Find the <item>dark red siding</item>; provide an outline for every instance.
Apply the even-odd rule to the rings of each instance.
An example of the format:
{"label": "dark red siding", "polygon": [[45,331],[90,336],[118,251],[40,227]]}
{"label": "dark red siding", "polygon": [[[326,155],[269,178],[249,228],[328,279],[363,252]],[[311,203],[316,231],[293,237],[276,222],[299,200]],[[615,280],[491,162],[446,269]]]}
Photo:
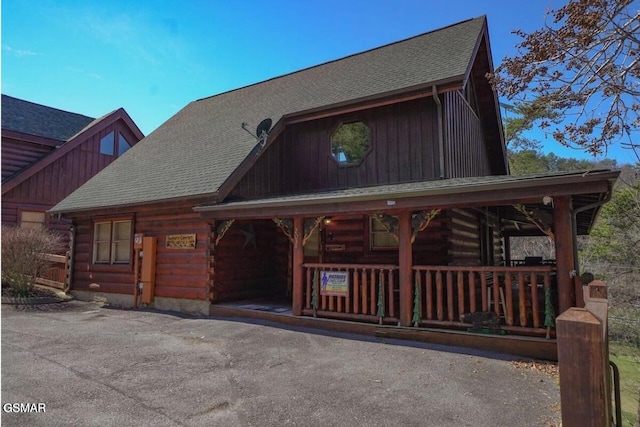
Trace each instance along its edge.
{"label": "dark red siding", "polygon": [[445,106],[446,128],[445,136],[447,167],[447,177],[451,178],[481,176],[491,175],[490,167],[481,122],[469,104],[458,91],[445,93]]}
{"label": "dark red siding", "polygon": [[1,148],[2,154],[2,179],[7,178],[24,168],[32,164],[47,154],[54,150],[56,145],[60,141],[53,141],[49,144],[24,141],[3,135]]}
{"label": "dark red siding", "polygon": [[[437,138],[437,119],[435,103],[429,98],[381,107],[356,113],[336,116],[289,125],[266,151],[233,191],[231,197],[251,198],[343,188],[428,180],[440,177]],[[371,128],[372,149],[360,164],[352,166],[341,166],[331,157],[331,135],[340,124],[351,121],[362,121]]]}
{"label": "dark red siding", "polygon": [[[22,182],[6,192],[3,187],[2,204],[2,225],[19,225],[20,209],[30,210],[45,211],[51,208],[117,158],[117,156],[104,155],[99,152],[100,139],[112,131],[123,134],[131,144],[135,144],[138,139],[123,121],[119,120],[98,130],[67,153],[27,178]],[[6,144],[21,153],[24,162],[35,156],[34,151],[29,148],[34,144],[7,140]],[[68,227],[59,224],[51,228],[68,231]],[[3,138],[3,163],[4,159],[5,140]],[[50,220],[50,225],[56,225],[56,220]],[[56,155],[54,150],[47,155]],[[9,185],[13,181],[9,180],[5,185]],[[20,174],[13,178],[19,180]],[[28,169],[21,173],[29,173]],[[39,209],[32,209],[35,205]]]}

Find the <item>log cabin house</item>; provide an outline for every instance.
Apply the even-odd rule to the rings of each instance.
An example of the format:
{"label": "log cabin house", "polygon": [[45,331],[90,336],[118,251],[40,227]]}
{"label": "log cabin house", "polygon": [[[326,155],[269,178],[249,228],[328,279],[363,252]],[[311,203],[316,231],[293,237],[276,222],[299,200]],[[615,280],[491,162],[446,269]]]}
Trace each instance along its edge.
{"label": "log cabin house", "polygon": [[65,234],[69,233],[69,223],[54,217],[49,217],[46,212],[139,141],[144,136],[123,108],[119,109],[97,119],[26,101],[2,94],[2,225],[45,227]]}
{"label": "log cabin house", "polygon": [[[51,212],[73,221],[73,290],[81,299],[99,296],[124,307],[143,302],[157,308],[223,315],[229,303],[255,302],[257,298],[285,298],[293,319],[325,318],[425,331],[444,330],[453,335],[470,327],[460,321],[461,314],[495,311],[507,336],[526,336],[539,346],[547,333],[545,310],[552,303],[556,314],[581,303],[575,281],[577,262],[575,235],[588,233],[600,206],[607,200],[619,172],[605,170],[520,177],[510,176],[497,98],[484,75],[493,70],[486,17],[479,17],[388,45],[190,103],[115,162],[53,208]],[[509,238],[524,235],[550,236],[555,240],[556,260],[510,260]],[[464,339],[443,342],[464,344]]]}

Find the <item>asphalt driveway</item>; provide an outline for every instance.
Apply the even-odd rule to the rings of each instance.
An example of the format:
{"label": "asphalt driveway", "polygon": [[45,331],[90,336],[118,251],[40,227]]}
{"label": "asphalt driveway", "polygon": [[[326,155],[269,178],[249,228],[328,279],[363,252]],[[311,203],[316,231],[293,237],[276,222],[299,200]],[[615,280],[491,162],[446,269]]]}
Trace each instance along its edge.
{"label": "asphalt driveway", "polygon": [[[30,307],[2,306],[1,416],[3,426],[411,426],[548,426],[559,422],[559,388],[552,379],[540,373],[516,368],[510,359],[502,355],[458,349],[289,328],[262,323],[185,317],[166,313],[109,309],[93,303],[73,301],[65,303]],[[21,407],[34,412],[21,413],[15,403],[45,404]]]}

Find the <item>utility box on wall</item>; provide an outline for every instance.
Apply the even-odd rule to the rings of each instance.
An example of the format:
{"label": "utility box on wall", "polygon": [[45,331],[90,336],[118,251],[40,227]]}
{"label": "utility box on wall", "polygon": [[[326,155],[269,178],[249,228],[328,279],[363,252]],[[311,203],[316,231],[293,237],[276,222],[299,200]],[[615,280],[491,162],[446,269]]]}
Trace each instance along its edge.
{"label": "utility box on wall", "polygon": [[141,302],[147,304],[153,302],[155,284],[156,250],[157,241],[156,237],[143,237],[142,242],[142,261],[140,279],[143,285],[142,292]]}

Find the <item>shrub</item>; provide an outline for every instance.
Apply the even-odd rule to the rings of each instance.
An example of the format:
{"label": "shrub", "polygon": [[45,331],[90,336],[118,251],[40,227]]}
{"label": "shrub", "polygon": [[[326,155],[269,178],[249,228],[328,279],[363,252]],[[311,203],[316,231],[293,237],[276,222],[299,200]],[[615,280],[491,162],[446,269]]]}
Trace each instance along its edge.
{"label": "shrub", "polygon": [[52,253],[60,253],[63,249],[63,243],[60,235],[41,228],[10,227],[2,225],[1,248],[2,254],[1,273],[2,285],[10,285],[17,296],[28,296],[33,287],[35,280],[51,263],[45,259],[45,254]]}

